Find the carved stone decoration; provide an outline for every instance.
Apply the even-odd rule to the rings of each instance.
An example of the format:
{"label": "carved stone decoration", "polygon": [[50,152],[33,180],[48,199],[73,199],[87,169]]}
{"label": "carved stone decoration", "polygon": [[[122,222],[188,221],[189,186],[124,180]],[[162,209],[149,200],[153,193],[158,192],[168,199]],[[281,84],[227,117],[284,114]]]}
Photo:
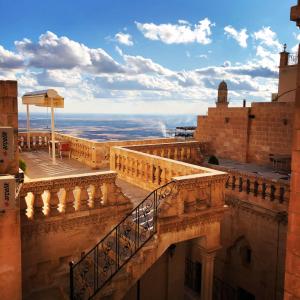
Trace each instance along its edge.
{"label": "carved stone decoration", "polygon": [[45,216],[48,216],[50,211],[50,203],[51,195],[49,190],[45,190],[41,195],[42,200],[43,202],[43,206],[42,211]]}
{"label": "carved stone decoration", "polygon": [[57,195],[59,199],[59,202],[57,210],[61,213],[65,213],[66,207],[66,193],[67,195],[66,189],[62,188],[58,191]]}
{"label": "carved stone decoration", "polygon": [[95,186],[93,185],[89,185],[87,189],[88,197],[88,203],[87,203],[89,208],[93,208],[94,206],[95,190]]}
{"label": "carved stone decoration", "polygon": [[33,203],[34,205],[34,194],[32,192],[28,192],[25,198],[25,199],[27,207],[26,210],[26,216],[30,219],[32,219],[34,214]]}
{"label": "carved stone decoration", "polygon": [[73,206],[76,212],[77,211],[80,209],[81,188],[78,186],[76,186],[73,191],[74,201],[74,202]]}

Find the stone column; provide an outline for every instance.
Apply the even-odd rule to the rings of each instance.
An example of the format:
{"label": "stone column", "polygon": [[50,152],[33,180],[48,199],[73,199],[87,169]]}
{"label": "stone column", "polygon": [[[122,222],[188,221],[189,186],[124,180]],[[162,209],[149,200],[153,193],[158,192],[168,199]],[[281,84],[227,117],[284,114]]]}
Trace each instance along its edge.
{"label": "stone column", "polygon": [[[10,299],[19,300],[22,298],[21,293],[21,249],[20,226],[20,214],[18,204],[15,209],[7,209],[4,213],[0,213],[0,226],[1,230],[0,247],[0,291],[1,299]],[[0,126],[9,127],[14,127],[14,143],[15,159],[9,164],[5,170],[5,173],[12,175],[16,175],[19,169],[18,154],[18,114],[17,91],[17,81],[4,81],[0,80]]]}
{"label": "stone column", "polygon": [[216,251],[210,251],[205,249],[201,249],[202,270],[201,291],[201,300],[212,300],[213,292],[213,282],[214,266],[214,262],[216,254]]}

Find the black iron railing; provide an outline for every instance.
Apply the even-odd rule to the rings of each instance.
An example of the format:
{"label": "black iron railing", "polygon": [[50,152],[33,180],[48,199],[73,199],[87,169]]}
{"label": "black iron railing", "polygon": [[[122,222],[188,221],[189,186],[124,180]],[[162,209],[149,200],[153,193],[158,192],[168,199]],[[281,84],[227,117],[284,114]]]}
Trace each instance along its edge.
{"label": "black iron railing", "polygon": [[76,263],[70,262],[70,300],[81,300],[92,299],[133,256],[153,237],[157,230],[157,219],[160,203],[169,196],[172,192],[175,182],[171,181],[165,185],[160,187],[152,192],[115,227],[92,249],[87,253]]}

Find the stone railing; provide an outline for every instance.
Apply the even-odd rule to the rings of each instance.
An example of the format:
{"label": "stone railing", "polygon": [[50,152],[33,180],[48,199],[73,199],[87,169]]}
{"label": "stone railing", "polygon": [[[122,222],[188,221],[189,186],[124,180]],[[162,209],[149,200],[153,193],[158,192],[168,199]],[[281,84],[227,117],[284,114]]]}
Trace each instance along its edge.
{"label": "stone railing", "polygon": [[82,211],[95,209],[107,206],[115,205],[128,204],[129,200],[121,191],[115,182],[117,176],[116,172],[110,171],[105,172],[99,172],[76,175],[71,175],[67,177],[57,177],[28,180],[23,185],[20,194],[20,209],[23,216],[26,215],[28,219],[35,219],[56,216],[68,213],[72,213]]}
{"label": "stone railing", "polygon": [[[51,136],[50,132],[40,131],[34,131],[30,132],[30,148],[33,150],[40,149],[44,149],[48,147],[48,143],[51,138]],[[25,132],[19,132],[18,135],[18,143],[22,151],[26,151],[29,148],[27,144],[27,133]]]}
{"label": "stone railing", "polygon": [[243,192],[265,200],[273,201],[277,201],[279,203],[288,203],[290,191],[290,187],[289,183],[282,180],[272,180],[264,177],[251,175],[249,174],[244,174],[240,172],[233,171],[229,171],[229,178],[226,184],[226,188],[234,191]]}
{"label": "stone railing", "polygon": [[[215,169],[227,172],[229,176],[225,186],[227,192],[225,193],[231,197],[238,193],[240,199],[244,198],[251,201],[255,200],[261,204],[265,204],[270,208],[270,203],[274,203],[273,208],[278,208],[287,209],[288,204],[290,195],[290,184],[288,180],[284,180],[280,179],[277,180],[265,177],[260,175],[247,172],[243,172],[225,167],[217,166],[211,166]],[[242,193],[244,197],[240,197]]]}
{"label": "stone railing", "polygon": [[[197,199],[196,194],[199,193],[199,186],[205,186],[206,190],[205,194],[208,190],[211,191],[210,187],[214,182],[218,182],[219,185],[218,192],[223,193],[225,181],[227,177],[226,173],[190,164],[183,162],[161,157],[137,151],[123,147],[111,147],[110,168],[118,172],[118,176],[126,181],[148,190],[152,190],[173,180],[176,180],[176,185],[180,185],[185,186],[185,195],[182,196],[187,199]],[[188,190],[193,191],[189,194]]]}
{"label": "stone railing", "polygon": [[95,169],[100,168],[109,168],[110,152],[110,147],[118,145],[120,146],[125,145],[133,145],[152,144],[156,144],[167,143],[177,141],[173,138],[164,138],[139,140],[119,141],[96,142],[94,141],[75,137],[65,134],[56,133],[56,140],[64,140],[70,142],[71,150],[71,156],[72,158],[82,162]]}
{"label": "stone railing", "polygon": [[207,143],[202,143],[195,141],[191,141],[187,142],[182,142],[166,143],[160,144],[144,145],[126,146],[126,148],[140,152],[162,157],[174,160],[197,164],[201,163],[203,160],[203,156],[207,151]]}

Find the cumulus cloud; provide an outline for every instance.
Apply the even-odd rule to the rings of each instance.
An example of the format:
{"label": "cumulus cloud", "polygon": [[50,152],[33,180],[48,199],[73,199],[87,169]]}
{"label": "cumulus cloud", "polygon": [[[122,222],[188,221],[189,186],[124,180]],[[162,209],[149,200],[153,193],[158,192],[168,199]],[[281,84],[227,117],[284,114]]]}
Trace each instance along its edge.
{"label": "cumulus cloud", "polygon": [[254,37],[261,45],[274,48],[278,51],[280,51],[282,48],[282,44],[278,41],[277,34],[273,31],[272,31],[270,27],[261,27],[263,28],[254,33]]}
{"label": "cumulus cloud", "polygon": [[131,34],[125,33],[120,32],[115,35],[115,39],[118,43],[128,46],[132,46],[134,45]]}
{"label": "cumulus cloud", "polygon": [[[144,106],[148,108],[151,102],[161,113],[161,107],[166,107],[166,103],[177,103],[167,112],[178,110],[177,104],[189,103],[188,107],[195,109],[197,103],[202,105],[199,111],[189,111],[195,114],[215,102],[218,84],[223,79],[227,81],[229,88],[231,103],[243,98],[259,100],[269,99],[270,92],[276,92],[276,81],[278,74],[278,48],[280,44],[276,34],[269,28],[263,28],[252,34],[254,48],[253,57],[248,61],[241,63],[234,63],[232,56],[220,66],[212,65],[196,69],[186,70],[172,70],[148,57],[126,54],[124,50],[120,49],[120,45],[115,47],[119,60],[115,60],[113,56],[101,48],[91,48],[86,45],[51,32],[43,33],[36,42],[26,39],[15,42],[15,51],[9,51],[0,46],[0,78],[19,80],[20,94],[27,91],[55,87],[67,100],[68,110],[76,106],[88,110],[89,105],[83,106],[82,102],[94,103],[93,109],[100,111],[119,109],[114,103],[123,103],[120,107],[127,113],[126,106],[135,108],[129,103],[139,103],[140,107]],[[167,36],[157,30],[156,37],[160,40],[166,39],[170,43],[175,41],[184,43],[188,41],[198,43],[195,34],[195,27],[181,19],[177,24],[172,26],[183,27],[182,33],[188,28],[192,36],[183,38],[180,36],[181,28],[177,36]],[[207,51],[207,54],[201,54],[202,58],[211,57],[211,51]],[[187,53],[182,51],[183,59]],[[181,113],[188,112],[184,109]],[[205,36],[209,39],[210,35]]]}
{"label": "cumulus cloud", "polygon": [[119,64],[112,59],[103,49],[95,49],[89,48],[83,44],[72,40],[64,36],[60,37],[49,31],[39,37],[39,41],[35,43],[26,38],[21,41],[15,41],[16,48],[21,55],[27,58],[27,63],[29,67],[52,69],[72,69],[76,67],[87,68],[93,72],[108,73],[123,72],[123,71]]}
{"label": "cumulus cloud", "polygon": [[247,33],[247,29],[241,29],[240,31],[236,30],[233,26],[229,25],[224,28],[224,32],[227,36],[228,37],[232,38],[237,41],[239,45],[243,48],[247,48],[247,41],[249,36]]}
{"label": "cumulus cloud", "polygon": [[147,39],[153,40],[160,41],[167,44],[178,44],[197,43],[205,45],[211,43],[211,39],[210,37],[212,33],[211,29],[214,25],[207,17],[193,26],[186,21],[182,20],[179,20],[178,24],[165,24],[143,23],[135,22],[137,27],[143,34]]}
{"label": "cumulus cloud", "polygon": [[15,69],[22,68],[24,65],[24,61],[22,56],[14,53],[5,49],[4,48],[4,47],[0,45],[0,67],[2,68],[11,69]]}
{"label": "cumulus cloud", "polygon": [[126,64],[128,72],[131,73],[141,74],[148,73],[152,73],[162,75],[170,75],[174,72],[156,63],[152,60],[148,58],[145,58],[141,56],[137,56],[123,55],[124,60]]}

